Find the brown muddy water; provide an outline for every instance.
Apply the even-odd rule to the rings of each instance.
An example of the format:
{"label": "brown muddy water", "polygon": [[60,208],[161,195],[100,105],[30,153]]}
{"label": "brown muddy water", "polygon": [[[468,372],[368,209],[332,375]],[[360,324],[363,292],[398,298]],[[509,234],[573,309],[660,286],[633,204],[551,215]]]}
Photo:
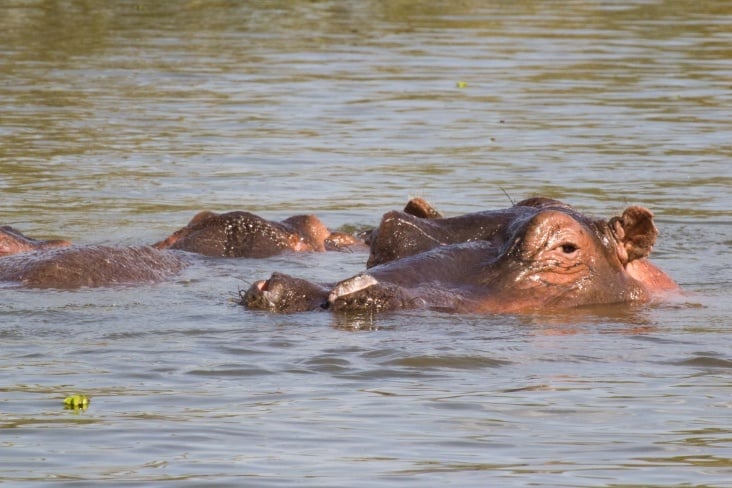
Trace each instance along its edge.
{"label": "brown muddy water", "polygon": [[[39,485],[51,481],[72,486],[157,486],[168,480],[189,486],[409,486],[732,487],[732,279],[732,3],[725,1],[391,1],[127,2],[0,0],[0,221],[37,237],[69,238],[80,244],[140,244],[154,242],[182,225],[198,210],[249,210],[274,219],[312,211],[334,228],[354,229],[376,224],[384,211],[401,207],[410,196],[424,196],[449,215],[508,206],[511,199],[542,195],[563,199],[590,214],[608,218],[632,203],[652,208],[662,234],[653,256],[689,293],[680,301],[660,306],[579,311],[555,315],[450,315],[420,311],[345,318],[323,313],[283,315],[248,312],[234,303],[238,290],[276,270],[319,280],[341,279],[364,268],[365,254],[285,255],[264,260],[200,259],[176,279],[164,284],[77,291],[45,291],[0,287],[0,485]],[[63,398],[76,392],[92,398],[86,411],[63,410]]]}

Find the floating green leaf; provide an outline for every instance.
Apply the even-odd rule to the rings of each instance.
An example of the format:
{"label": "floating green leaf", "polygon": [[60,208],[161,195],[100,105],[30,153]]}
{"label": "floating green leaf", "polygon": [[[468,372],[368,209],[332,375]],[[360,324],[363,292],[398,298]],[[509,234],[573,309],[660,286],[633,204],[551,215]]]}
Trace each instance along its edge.
{"label": "floating green leaf", "polygon": [[90,400],[87,396],[78,394],[69,396],[64,399],[64,408],[72,410],[86,410],[90,404]]}

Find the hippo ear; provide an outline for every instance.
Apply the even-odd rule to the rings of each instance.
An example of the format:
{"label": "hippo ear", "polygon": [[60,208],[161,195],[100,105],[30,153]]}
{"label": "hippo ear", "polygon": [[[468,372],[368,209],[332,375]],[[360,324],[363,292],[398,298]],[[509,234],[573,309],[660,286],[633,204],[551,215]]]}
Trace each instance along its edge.
{"label": "hippo ear", "polygon": [[187,225],[189,227],[196,225],[208,219],[218,216],[219,214],[208,210],[204,210],[197,213],[190,221]]}
{"label": "hippo ear", "polygon": [[10,242],[9,242],[0,235],[0,256],[8,255],[13,254],[16,252],[14,247],[12,247]]}
{"label": "hippo ear", "polygon": [[404,209],[405,213],[421,218],[430,219],[443,218],[443,215],[428,202],[422,198],[416,197],[409,200]]}
{"label": "hippo ear", "polygon": [[647,257],[650,253],[658,235],[658,231],[653,222],[653,215],[648,209],[638,206],[635,206],[625,209],[621,217],[614,217],[609,221],[609,225],[618,242],[618,255],[622,263],[625,264],[634,260]]}
{"label": "hippo ear", "polygon": [[25,251],[28,246],[23,244],[27,239],[23,234],[8,226],[2,226],[0,229],[0,256],[10,255]]}

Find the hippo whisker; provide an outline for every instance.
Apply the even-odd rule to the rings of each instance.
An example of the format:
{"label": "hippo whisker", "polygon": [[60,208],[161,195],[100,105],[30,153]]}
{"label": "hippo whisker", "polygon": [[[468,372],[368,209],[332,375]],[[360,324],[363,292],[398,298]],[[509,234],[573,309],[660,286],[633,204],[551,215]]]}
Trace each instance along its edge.
{"label": "hippo whisker", "polygon": [[501,186],[499,186],[499,188],[508,199],[512,206],[515,206],[515,202],[514,201],[505,189]]}

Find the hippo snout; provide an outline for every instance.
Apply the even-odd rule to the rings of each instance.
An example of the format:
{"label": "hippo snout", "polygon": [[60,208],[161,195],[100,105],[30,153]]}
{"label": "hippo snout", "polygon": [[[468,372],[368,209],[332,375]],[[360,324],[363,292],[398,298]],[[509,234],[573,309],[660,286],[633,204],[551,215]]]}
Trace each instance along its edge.
{"label": "hippo snout", "polygon": [[248,290],[241,295],[240,303],[250,309],[287,313],[309,311],[327,308],[327,300],[329,289],[323,286],[303,279],[297,278],[281,273],[273,273],[269,279],[258,281],[252,284]]}

